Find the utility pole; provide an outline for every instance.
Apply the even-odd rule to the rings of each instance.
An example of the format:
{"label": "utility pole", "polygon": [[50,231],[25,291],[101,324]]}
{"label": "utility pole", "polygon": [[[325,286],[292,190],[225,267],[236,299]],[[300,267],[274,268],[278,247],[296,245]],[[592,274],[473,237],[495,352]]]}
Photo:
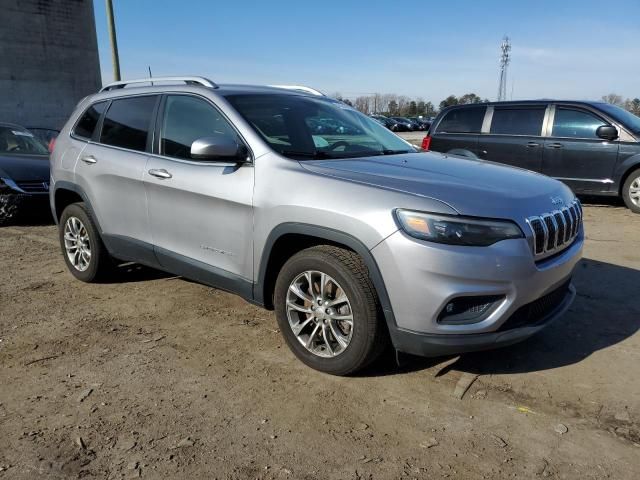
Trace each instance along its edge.
{"label": "utility pole", "polygon": [[500,68],[499,85],[497,99],[499,101],[503,101],[507,99],[507,72],[508,66],[510,62],[510,57],[511,45],[509,37],[505,36],[502,43],[500,47],[502,52],[500,59]]}
{"label": "utility pole", "polygon": [[114,75],[114,81],[121,81],[119,58],[115,25],[113,10],[112,0],[106,0],[106,7],[107,19],[110,37],[112,58],[113,71]]}

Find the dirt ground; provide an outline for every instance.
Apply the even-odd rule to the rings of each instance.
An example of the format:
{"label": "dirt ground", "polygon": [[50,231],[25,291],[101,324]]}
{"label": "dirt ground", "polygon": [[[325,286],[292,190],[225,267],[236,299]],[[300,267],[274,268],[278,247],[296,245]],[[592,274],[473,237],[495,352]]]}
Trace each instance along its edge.
{"label": "dirt ground", "polygon": [[[336,378],[313,371],[296,360],[284,344],[272,313],[257,308],[230,294],[147,269],[132,267],[124,268],[117,282],[92,286],[78,282],[66,271],[53,225],[0,227],[0,479],[67,478],[347,479],[500,478],[625,479],[640,478],[640,307],[637,302],[640,285],[640,219],[618,205],[587,205],[585,211],[587,238],[584,259],[574,274],[579,296],[567,315],[528,342],[497,351],[440,359],[408,358],[400,369],[390,354],[357,378]],[[461,399],[459,394],[475,379]]]}

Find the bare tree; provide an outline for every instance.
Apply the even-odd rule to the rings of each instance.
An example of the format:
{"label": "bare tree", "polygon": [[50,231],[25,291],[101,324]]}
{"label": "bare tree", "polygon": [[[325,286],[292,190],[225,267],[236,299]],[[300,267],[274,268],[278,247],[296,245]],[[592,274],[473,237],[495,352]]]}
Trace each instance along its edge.
{"label": "bare tree", "polygon": [[602,97],[602,99],[604,102],[623,107],[624,103],[623,98],[619,95],[614,93],[610,93]]}

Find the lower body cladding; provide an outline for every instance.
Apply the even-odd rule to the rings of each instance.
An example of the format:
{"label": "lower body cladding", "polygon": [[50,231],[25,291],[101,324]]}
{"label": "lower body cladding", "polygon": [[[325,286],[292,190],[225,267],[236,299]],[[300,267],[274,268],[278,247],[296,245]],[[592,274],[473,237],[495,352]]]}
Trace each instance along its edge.
{"label": "lower body cladding", "polygon": [[571,282],[571,273],[581,257],[584,235],[581,230],[573,243],[560,253],[536,263],[528,239],[505,240],[487,247],[471,247],[446,245],[415,240],[398,230],[371,251],[383,277],[396,325],[389,325],[391,337],[396,349],[403,352],[424,356],[436,356],[490,349],[508,345],[521,341],[536,333],[565,312],[575,297],[575,290]]}

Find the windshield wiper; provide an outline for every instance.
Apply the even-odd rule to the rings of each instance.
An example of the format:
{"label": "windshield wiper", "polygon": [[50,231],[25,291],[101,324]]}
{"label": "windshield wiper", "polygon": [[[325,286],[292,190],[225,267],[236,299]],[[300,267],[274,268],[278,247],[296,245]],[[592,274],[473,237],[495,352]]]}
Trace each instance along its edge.
{"label": "windshield wiper", "polygon": [[383,155],[394,155],[399,154],[412,153],[412,151],[410,150],[399,150],[385,149],[381,151],[382,156]]}
{"label": "windshield wiper", "polygon": [[318,150],[310,152],[306,151],[307,152],[300,151],[284,150],[279,152],[286,156],[307,158],[316,159],[323,159],[334,158],[334,157],[325,152]]}

